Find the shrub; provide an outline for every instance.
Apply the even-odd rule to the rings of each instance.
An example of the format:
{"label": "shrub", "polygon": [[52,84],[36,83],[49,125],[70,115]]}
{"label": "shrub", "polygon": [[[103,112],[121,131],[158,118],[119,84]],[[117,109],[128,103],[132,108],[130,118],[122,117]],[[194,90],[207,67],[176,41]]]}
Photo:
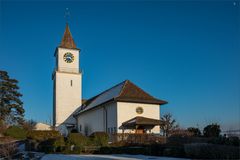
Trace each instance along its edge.
{"label": "shrub", "polygon": [[79,146],[83,146],[87,145],[88,141],[88,138],[80,133],[70,133],[68,137],[68,141],[67,139],[68,144]]}
{"label": "shrub", "polygon": [[196,136],[197,137],[201,136],[201,131],[198,129],[200,128],[190,127],[186,129],[191,133],[192,133],[192,136]]}
{"label": "shrub", "polygon": [[65,151],[65,153],[81,153],[83,150],[84,146],[86,146],[89,142],[88,138],[80,133],[71,133],[68,135],[67,142],[67,147]]}
{"label": "shrub", "polygon": [[194,143],[207,143],[209,142],[209,138],[201,137],[185,137],[171,136],[173,137],[169,137],[167,140],[167,144],[173,146],[181,146],[185,144]]}
{"label": "shrub", "polygon": [[64,139],[61,135],[61,137],[53,138],[48,139],[39,143],[38,148],[38,150],[46,153],[56,152],[60,152],[63,151],[65,144]]}
{"label": "shrub", "polygon": [[240,145],[240,141],[239,137],[229,137],[228,140],[228,144],[235,146],[239,146]]}
{"label": "shrub", "polygon": [[91,134],[90,137],[90,138],[94,145],[99,146],[108,146],[108,138],[109,138],[107,133],[103,132],[95,132]]}
{"label": "shrub", "polygon": [[173,137],[188,137],[193,135],[193,133],[188,131],[188,130],[178,128],[173,130],[172,129],[169,133],[169,136],[171,137],[175,136]]}
{"label": "shrub", "polygon": [[50,131],[32,131],[28,132],[27,137],[27,138],[32,139],[39,141],[43,141],[48,139],[61,137],[60,133],[58,131],[52,130]]}
{"label": "shrub", "polygon": [[191,158],[216,159],[238,159],[240,158],[239,156],[240,152],[239,147],[228,146],[224,145],[218,145],[203,143],[197,143],[193,144],[188,144],[184,145],[184,149],[187,157]]}
{"label": "shrub", "polygon": [[12,126],[7,129],[6,130],[4,133],[6,136],[9,136],[20,140],[25,139],[26,139],[27,132],[22,128],[17,126]]}
{"label": "shrub", "polygon": [[219,137],[221,131],[220,126],[221,125],[216,124],[213,124],[206,126],[203,131],[204,136],[207,137]]}
{"label": "shrub", "polygon": [[185,155],[184,147],[182,146],[166,146],[168,147],[164,148],[163,153],[162,152],[163,156],[180,157],[184,157]]}
{"label": "shrub", "polygon": [[209,139],[208,143],[216,144],[229,145],[235,146],[239,146],[240,142],[239,138],[237,137],[227,137],[229,138],[221,136],[219,137],[213,137]]}
{"label": "shrub", "polygon": [[1,138],[1,134],[5,132],[7,128],[7,127],[3,120],[0,120],[0,136]]}
{"label": "shrub", "polygon": [[65,145],[64,138],[58,131],[30,131],[27,136],[28,138],[28,142],[27,140],[26,146],[27,150],[32,150],[41,151],[46,153],[57,152],[61,152],[63,149]]}

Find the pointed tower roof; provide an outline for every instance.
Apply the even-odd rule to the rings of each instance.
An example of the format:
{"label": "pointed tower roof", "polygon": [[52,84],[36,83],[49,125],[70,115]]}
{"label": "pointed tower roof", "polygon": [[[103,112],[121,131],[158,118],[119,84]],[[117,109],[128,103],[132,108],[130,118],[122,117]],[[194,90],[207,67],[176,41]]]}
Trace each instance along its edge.
{"label": "pointed tower roof", "polygon": [[76,45],[72,37],[69,27],[68,23],[67,22],[64,34],[60,45],[58,46],[60,47],[72,49],[77,49],[76,46]]}

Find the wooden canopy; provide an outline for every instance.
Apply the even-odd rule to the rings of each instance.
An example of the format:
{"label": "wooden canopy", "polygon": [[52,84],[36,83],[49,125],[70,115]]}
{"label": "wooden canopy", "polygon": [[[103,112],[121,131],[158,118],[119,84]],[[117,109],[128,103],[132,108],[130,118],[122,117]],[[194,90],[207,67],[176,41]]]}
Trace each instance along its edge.
{"label": "wooden canopy", "polygon": [[160,120],[149,118],[138,116],[136,117],[131,119],[127,121],[123,122],[120,128],[121,129],[147,129],[151,129],[156,126],[159,125],[163,124],[162,123]]}

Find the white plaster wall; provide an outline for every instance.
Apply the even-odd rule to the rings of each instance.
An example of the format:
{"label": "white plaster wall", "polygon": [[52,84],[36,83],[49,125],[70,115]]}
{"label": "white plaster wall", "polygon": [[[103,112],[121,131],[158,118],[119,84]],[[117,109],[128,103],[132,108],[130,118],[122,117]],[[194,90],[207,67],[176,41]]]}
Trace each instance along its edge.
{"label": "white plaster wall", "polygon": [[[102,107],[98,107],[100,108],[93,109],[83,113],[79,115],[77,119],[78,131],[82,133],[82,134],[86,134],[89,135],[94,132],[99,131],[105,131],[104,122],[104,109]],[[80,124],[81,126],[81,132],[80,129]]]}
{"label": "white plaster wall", "polygon": [[[78,73],[79,71],[79,50],[74,49],[58,48],[56,56],[57,56],[56,60],[58,61],[57,65],[57,69],[58,71],[69,72]],[[66,63],[64,60],[64,54],[66,53],[69,52],[73,54],[74,56],[74,61],[71,63]]]}
{"label": "white plaster wall", "polygon": [[[156,104],[151,104],[135,103],[121,102],[117,102],[117,122],[118,128],[122,125],[122,123],[137,116],[139,116],[156,119],[160,120],[160,106]],[[136,108],[138,107],[142,107],[144,111],[142,112],[144,113],[140,114],[136,113]],[[160,130],[159,126],[157,126],[152,129],[153,134],[154,133],[159,133],[160,131]],[[123,131],[119,129],[118,130],[118,132],[120,133]],[[130,132],[130,131],[131,130],[127,131]]]}
{"label": "white plaster wall", "polygon": [[[87,132],[89,136],[91,133],[101,131],[106,132],[108,127],[114,129],[115,126],[117,129],[117,115],[116,106],[117,106],[116,102],[114,103],[110,103],[103,106],[98,106],[97,108],[84,112],[79,115],[77,119],[78,123],[77,122],[78,127],[78,131],[84,134],[86,133],[85,129],[88,128],[88,130]],[[81,132],[80,129],[80,124],[81,126]],[[106,122],[107,120],[107,124]]]}
{"label": "white plaster wall", "polygon": [[108,128],[113,131],[112,134],[114,131],[114,129],[115,127],[117,131],[117,103],[115,102],[113,103],[111,103],[105,106],[105,107],[107,111],[107,122],[106,133],[108,130]]}
{"label": "white plaster wall", "polygon": [[[56,126],[57,126],[65,121],[81,104],[82,98],[81,100],[82,94],[82,89],[81,85],[82,81],[82,76],[79,72],[78,74],[68,73],[59,72],[57,71],[55,75],[55,84],[56,82],[55,91],[55,108],[54,106],[55,112],[55,117]],[[71,122],[65,122],[68,123],[73,123]],[[72,82],[72,87],[71,84],[71,80]],[[73,120],[71,117],[71,121]]]}

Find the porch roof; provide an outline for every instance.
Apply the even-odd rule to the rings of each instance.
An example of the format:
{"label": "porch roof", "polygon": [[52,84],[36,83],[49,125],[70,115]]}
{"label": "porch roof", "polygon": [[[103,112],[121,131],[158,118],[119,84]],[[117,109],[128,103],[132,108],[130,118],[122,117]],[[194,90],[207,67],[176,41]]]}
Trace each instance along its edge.
{"label": "porch roof", "polygon": [[145,117],[138,116],[136,117],[135,117],[127,121],[123,122],[120,128],[121,129],[137,129],[139,127],[148,128],[152,128],[157,125],[161,125],[163,123],[160,120],[156,119],[149,118]]}

